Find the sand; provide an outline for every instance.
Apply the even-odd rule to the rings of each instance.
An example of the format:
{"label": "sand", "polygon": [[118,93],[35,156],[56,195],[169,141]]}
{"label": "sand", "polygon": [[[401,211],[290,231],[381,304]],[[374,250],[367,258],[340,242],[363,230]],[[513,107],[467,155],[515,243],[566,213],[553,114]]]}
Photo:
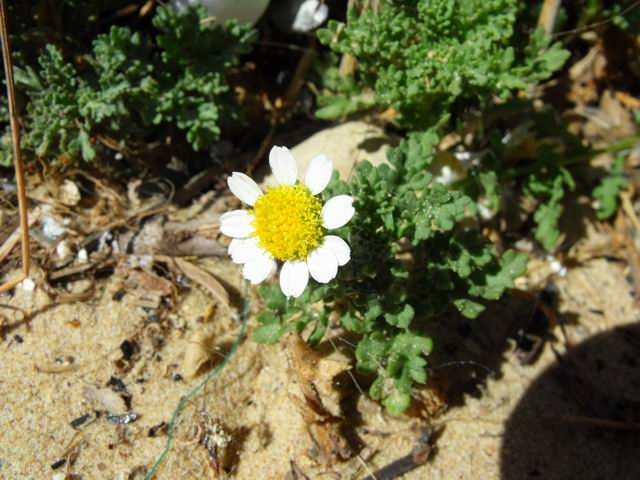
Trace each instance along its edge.
{"label": "sand", "polygon": [[[180,399],[204,378],[213,365],[207,365],[195,379],[184,380],[179,375],[189,337],[198,329],[208,328],[221,355],[227,352],[241,326],[238,311],[218,307],[207,324],[201,322],[211,298],[196,286],[183,291],[175,310],[162,328],[126,294],[121,300],[113,300],[114,278],[101,281],[97,293],[91,301],[56,305],[37,287],[32,293],[18,287],[13,297],[0,297],[0,313],[4,319],[4,340],[0,345],[0,387],[3,397],[0,454],[0,477],[4,479],[49,478],[62,472],[81,479],[118,479],[143,478],[168,441],[162,430],[152,436],[152,429],[169,420]],[[640,468],[634,434],[603,427],[593,428],[559,416],[589,416],[566,388],[553,349],[564,354],[565,342],[559,325],[550,329],[556,340],[546,341],[539,358],[531,365],[521,365],[514,346],[518,330],[530,324],[533,308],[530,301],[512,296],[500,302],[474,322],[451,318],[432,327],[437,348],[431,360],[435,375],[448,383],[449,410],[431,421],[441,429],[431,460],[402,478],[412,479],[633,478]],[[204,478],[272,479],[299,478],[302,471],[310,478],[362,478],[412,450],[425,420],[390,416],[353,385],[346,385],[349,425],[361,446],[355,458],[333,466],[315,465],[307,431],[289,396],[294,387],[281,346],[258,345],[245,337],[229,363],[190,401],[176,428],[176,439],[158,473],[157,479]],[[613,399],[623,398],[633,406],[638,404],[640,380],[636,366],[640,360],[640,333],[631,326],[637,321],[637,311],[623,263],[597,258],[569,269],[567,276],[553,279],[566,332],[591,379]],[[106,387],[112,377],[120,380],[131,398],[130,409],[139,417],[129,424],[112,424],[83,393],[87,386]],[[228,435],[231,444],[220,452],[228,471],[215,476],[204,447],[197,442],[198,427],[214,423]],[[201,261],[201,265],[226,280],[239,298],[244,286],[238,268],[223,259]],[[546,262],[533,262],[525,285],[534,290],[549,273]],[[141,349],[128,361],[123,361],[123,342],[134,338]],[[35,313],[27,325],[9,305]],[[457,359],[478,361],[483,367],[461,364],[442,366],[443,362]],[[249,331],[254,325],[253,315],[260,305],[252,292]],[[76,428],[69,423],[87,413],[91,418]],[[66,463],[54,470],[51,465],[65,457]],[[348,354],[348,345],[338,340],[341,350]]]}
{"label": "sand", "polygon": [[[306,426],[290,396],[298,392],[282,347],[256,344],[249,337],[261,304],[255,292],[250,289],[248,329],[231,360],[189,402],[176,424],[174,441],[157,473],[157,479],[231,478],[236,479],[362,479],[413,451],[429,427],[437,431],[429,462],[403,476],[407,479],[637,479],[640,465],[635,432],[621,431],[620,426],[640,417],[640,338],[637,309],[628,264],[605,255],[581,254],[608,246],[609,238],[589,224],[586,236],[571,252],[583,262],[567,266],[566,276],[553,272],[543,254],[533,254],[527,276],[517,282],[521,291],[533,292],[529,299],[514,293],[497,302],[475,321],[447,317],[426,327],[436,346],[430,358],[432,385],[417,395],[441,406],[432,392],[446,392],[446,408],[438,415],[390,416],[360,390],[366,390],[367,378],[344,375],[338,378],[346,429],[356,455],[336,465],[319,465]],[[34,291],[17,288],[13,295],[0,295],[0,323],[4,337],[0,345],[0,390],[3,399],[0,432],[0,479],[143,479],[167,444],[166,426],[181,399],[203,381],[229,351],[240,332],[244,285],[239,269],[226,259],[213,258],[197,261],[200,266],[224,281],[232,301],[228,309],[195,284],[180,288],[171,308],[144,309],[134,291],[123,290],[117,274],[100,279],[90,300],[57,304],[43,290],[42,272],[33,268]],[[358,159],[379,155],[391,141],[380,138],[380,130],[350,123],[300,145],[294,151],[303,161],[337,143],[330,135],[360,139],[329,152],[346,177]],[[212,360],[193,378],[187,378],[183,363],[191,339],[198,331],[211,338]],[[352,343],[336,328],[319,347],[325,355],[352,360]],[[543,333],[545,340],[538,356],[523,365],[518,344],[525,332]],[[100,391],[133,417],[108,417],[105,404],[86,397],[87,388]],[[545,330],[544,317],[536,307],[535,296],[544,288],[546,300],[559,312],[558,320]],[[86,279],[66,285],[72,292],[85,289]],[[592,418],[610,418],[620,423],[593,424]],[[26,323],[20,309],[30,314]],[[202,444],[207,433],[209,450]]]}

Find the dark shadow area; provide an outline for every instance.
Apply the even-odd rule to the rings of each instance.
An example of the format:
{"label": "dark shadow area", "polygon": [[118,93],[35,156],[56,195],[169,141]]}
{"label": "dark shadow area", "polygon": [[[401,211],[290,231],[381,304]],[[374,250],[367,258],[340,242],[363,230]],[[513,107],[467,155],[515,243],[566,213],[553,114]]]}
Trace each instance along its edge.
{"label": "dark shadow area", "polygon": [[558,355],[558,362],[549,368],[530,386],[506,424],[501,454],[501,476],[503,480],[543,479],[620,480],[640,478],[640,344],[640,324],[634,324],[597,335],[575,347],[568,354]]}
{"label": "dark shadow area", "polygon": [[[384,137],[374,137],[368,138],[364,140],[358,144],[358,148],[359,148],[369,153],[373,153],[379,150],[390,143],[390,139],[389,135]],[[394,146],[399,143],[397,140],[393,139],[392,145]]]}
{"label": "dark shadow area", "polygon": [[543,344],[548,334],[548,323],[543,323],[541,328],[536,325],[540,314],[536,298],[523,298],[513,295],[507,295],[501,301],[489,303],[486,310],[476,319],[470,320],[457,314],[442,317],[439,321],[426,326],[425,331],[434,340],[434,350],[428,359],[430,377],[445,378],[447,383],[442,386],[449,407],[464,405],[465,395],[479,397],[488,378],[499,378],[506,352],[514,343],[518,343],[518,338],[536,326],[536,335]]}
{"label": "dark shadow area", "polygon": [[[486,310],[476,319],[470,320],[453,311],[434,320],[417,325],[421,333],[433,338],[434,350],[427,358],[429,379],[426,387],[416,384],[412,404],[407,412],[409,416],[431,419],[445,409],[464,405],[467,396],[479,398],[488,379],[501,377],[506,355],[515,350],[516,359],[523,364],[534,364],[548,341],[555,338],[551,330],[555,321],[566,325],[574,323],[575,315],[568,313],[558,314],[555,309],[557,290],[552,283],[539,294],[510,293],[497,302],[488,302]],[[346,418],[346,434],[354,448],[362,447],[363,443],[357,432],[364,424],[361,414],[356,408],[361,388],[366,393],[375,378],[352,369],[349,374],[345,373],[334,380],[334,385],[343,392],[342,408]],[[352,332],[344,332],[332,342],[324,341],[316,347],[323,355],[330,355],[336,348],[351,357],[360,336]],[[548,317],[549,310],[553,312],[554,317],[551,322]]]}

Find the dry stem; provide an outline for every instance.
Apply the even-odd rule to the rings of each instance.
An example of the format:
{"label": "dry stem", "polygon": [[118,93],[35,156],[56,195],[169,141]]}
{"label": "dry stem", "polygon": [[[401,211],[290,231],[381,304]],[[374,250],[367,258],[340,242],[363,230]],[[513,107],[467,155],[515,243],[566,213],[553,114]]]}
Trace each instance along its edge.
{"label": "dry stem", "polygon": [[4,0],[0,0],[0,34],[2,41],[2,50],[6,80],[13,151],[19,206],[20,226],[22,249],[22,273],[0,286],[0,292],[10,290],[27,277],[30,269],[29,232],[27,205],[24,177],[24,170],[21,153],[19,124],[15,101],[15,92],[11,52],[9,43],[5,4]]}

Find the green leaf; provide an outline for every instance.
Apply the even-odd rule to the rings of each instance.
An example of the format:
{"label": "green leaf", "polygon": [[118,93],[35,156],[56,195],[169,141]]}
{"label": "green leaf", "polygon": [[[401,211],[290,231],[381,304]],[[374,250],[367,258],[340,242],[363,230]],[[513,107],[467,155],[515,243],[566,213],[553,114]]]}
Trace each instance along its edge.
{"label": "green leaf", "polygon": [[341,323],[345,329],[358,333],[366,333],[365,323],[359,319],[353,311],[348,311],[341,316]]}
{"label": "green leaf", "polygon": [[330,22],[327,28],[319,30],[318,39],[338,54],[349,53],[358,61],[358,77],[363,89],[370,88],[375,90],[377,103],[400,112],[399,122],[410,129],[417,130],[436,125],[447,115],[453,104],[460,104],[460,100],[489,100],[494,97],[506,98],[513,89],[523,89],[534,83],[548,78],[565,63],[569,53],[557,44],[550,45],[549,39],[542,30],[535,31],[526,43],[516,37],[516,23],[521,5],[517,0],[470,0],[454,2],[447,0],[420,0],[414,1],[382,2],[379,9],[369,9],[361,13],[351,10],[345,23]]}
{"label": "green leaf", "polygon": [[287,300],[285,296],[282,292],[280,287],[276,284],[277,285],[266,285],[261,287],[260,290],[261,295],[268,309],[278,312],[282,312],[286,309],[287,305]]}
{"label": "green leaf", "polygon": [[493,210],[497,210],[500,205],[500,190],[497,173],[494,171],[483,171],[478,174],[478,178],[483,190],[487,208]]}
{"label": "green leaf", "polygon": [[357,363],[357,369],[365,373],[373,373],[379,370],[386,362],[386,354],[391,345],[391,340],[381,332],[375,332],[371,334],[364,336],[357,346],[355,351]]}
{"label": "green leaf", "polygon": [[500,259],[499,266],[499,270],[495,273],[487,275],[486,280],[487,285],[482,295],[484,299],[492,300],[496,300],[500,298],[506,289],[512,288],[514,284],[514,280],[524,274],[527,266],[528,258],[525,253],[518,253],[512,250],[507,250]]}
{"label": "green leaf", "polygon": [[306,342],[313,346],[317,345],[323,338],[327,328],[328,324],[328,314],[323,312],[317,319],[313,330]]}
{"label": "green leaf", "polygon": [[394,340],[391,349],[392,353],[401,353],[409,357],[416,356],[426,355],[430,354],[433,348],[433,341],[428,337],[422,336],[412,332],[404,332],[398,334]]}
{"label": "green leaf", "polygon": [[558,166],[556,157],[552,154],[547,157],[543,156],[539,170],[528,178],[525,187],[525,194],[540,201],[540,204],[532,217],[537,225],[535,237],[543,246],[549,252],[555,245],[560,237],[559,222],[564,209],[562,203],[565,193],[565,188],[571,190],[575,189],[575,183],[570,173],[565,168]]}
{"label": "green leaf", "polygon": [[315,113],[316,117],[323,120],[334,120],[343,118],[359,110],[359,105],[350,98],[339,96],[322,96],[318,98],[318,108]]}
{"label": "green leaf", "polygon": [[483,312],[486,307],[483,305],[467,298],[463,298],[459,299],[455,299],[453,303],[459,312],[464,316],[470,319],[475,319],[479,314]]}
{"label": "green leaf", "polygon": [[278,342],[281,336],[284,332],[283,327],[278,324],[270,324],[268,325],[264,325],[255,329],[252,335],[253,340],[258,343],[270,344],[274,344]]}
{"label": "green leaf", "polygon": [[317,30],[316,34],[320,42],[325,45],[329,45],[333,40],[336,35],[338,29],[340,24],[334,20],[329,20],[327,24],[326,28],[321,28]]}
{"label": "green leaf", "polygon": [[44,89],[40,79],[32,67],[28,66],[23,69],[19,67],[14,67],[14,71],[15,83],[18,88],[24,88],[28,89],[39,90]]}
{"label": "green leaf", "polygon": [[24,150],[53,161],[62,156],[68,161],[81,159],[93,161],[97,153],[89,139],[99,133],[106,134],[124,143],[151,143],[165,140],[168,133],[179,129],[195,151],[209,149],[219,139],[223,128],[238,123],[239,114],[235,100],[227,81],[227,73],[240,62],[240,56],[248,52],[258,36],[250,26],[231,21],[222,26],[200,21],[207,15],[204,9],[190,9],[181,13],[167,6],[159,6],[152,21],[157,31],[132,31],[129,27],[112,26],[107,33],[96,36],[90,48],[82,50],[82,68],[76,69],[74,65],[65,61],[61,50],[50,44],[46,46],[39,60],[39,72],[32,68],[16,69],[17,86],[28,93],[27,113],[22,117],[26,124],[23,146]]}
{"label": "green leaf", "polygon": [[394,393],[384,398],[383,403],[389,413],[396,416],[402,415],[409,406],[411,402],[411,396],[409,393],[401,392],[394,392]]}
{"label": "green leaf", "polygon": [[371,321],[376,319],[383,314],[383,308],[379,300],[375,298],[368,299],[368,307],[364,315],[365,321]]}
{"label": "green leaf", "polygon": [[399,312],[395,313],[385,313],[385,319],[389,324],[402,329],[406,329],[410,326],[411,322],[414,318],[415,312],[412,306],[406,303]]}
{"label": "green leaf", "polygon": [[94,149],[89,136],[87,132],[82,129],[79,133],[79,139],[81,146],[82,158],[86,161],[91,161],[95,159],[96,153]]}
{"label": "green leaf", "polygon": [[256,314],[256,320],[260,323],[264,325],[280,324],[280,318],[272,312],[268,311],[264,311]]}
{"label": "green leaf", "polygon": [[604,220],[611,218],[616,213],[618,206],[618,196],[628,185],[628,181],[624,174],[624,156],[621,155],[616,158],[609,174],[601,179],[600,184],[594,189],[592,194],[597,203],[596,213],[597,219]]}

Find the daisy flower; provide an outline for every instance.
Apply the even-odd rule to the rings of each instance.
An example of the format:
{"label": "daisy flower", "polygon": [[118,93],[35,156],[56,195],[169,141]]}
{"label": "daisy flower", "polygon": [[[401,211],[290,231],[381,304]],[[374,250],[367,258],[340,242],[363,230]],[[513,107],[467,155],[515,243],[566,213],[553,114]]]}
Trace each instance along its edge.
{"label": "daisy flower", "polygon": [[259,284],[276,273],[278,262],[283,262],[278,281],[286,297],[299,297],[306,288],[310,276],[319,283],[327,283],[337,276],[337,269],[350,261],[350,248],[343,239],[327,232],[341,227],[350,221],[355,212],[352,196],[338,195],[328,200],[324,205],[318,196],[328,185],[333,169],[332,161],[324,155],[317,155],[310,163],[303,182],[299,182],[296,162],[288,148],[275,146],[269,152],[269,163],[278,185],[263,192],[256,182],[243,173],[235,172],[227,179],[231,193],[252,209],[230,211],[222,215],[220,220],[222,233],[233,238],[228,249],[233,262],[243,265],[243,276],[253,284]]}

